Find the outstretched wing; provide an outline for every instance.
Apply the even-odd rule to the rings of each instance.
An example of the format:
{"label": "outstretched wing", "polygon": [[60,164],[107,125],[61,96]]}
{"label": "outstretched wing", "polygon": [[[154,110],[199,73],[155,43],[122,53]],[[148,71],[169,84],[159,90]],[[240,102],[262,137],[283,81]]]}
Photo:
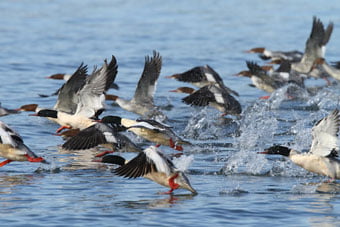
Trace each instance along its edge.
{"label": "outstretched wing", "polygon": [[97,146],[101,144],[117,144],[118,142],[117,136],[113,129],[110,127],[102,123],[98,123],[96,124],[91,126],[87,128],[82,130],[76,135],[65,142],[62,146],[63,149],[70,150],[83,150],[92,148]]}
{"label": "outstretched wing", "polygon": [[312,133],[313,139],[311,148],[310,152],[316,155],[322,156],[326,156],[330,155],[335,156],[337,155],[338,147],[338,140],[337,136],[339,131],[340,123],[340,119],[339,110],[335,109],[331,114],[324,118],[319,121],[312,129]]}
{"label": "outstretched wing", "polygon": [[145,63],[143,72],[137,86],[134,96],[133,100],[134,100],[138,103],[148,102],[153,103],[153,96],[155,91],[156,83],[159,77],[161,69],[162,63],[162,58],[157,51],[153,51],[153,57],[146,56],[145,59]]}

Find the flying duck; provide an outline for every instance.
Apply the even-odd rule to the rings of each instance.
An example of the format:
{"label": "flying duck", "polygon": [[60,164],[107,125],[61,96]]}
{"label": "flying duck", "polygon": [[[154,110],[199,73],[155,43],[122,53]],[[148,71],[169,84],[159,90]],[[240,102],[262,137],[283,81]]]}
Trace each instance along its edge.
{"label": "flying duck", "polygon": [[116,116],[104,116],[99,122],[105,123],[109,123],[124,126],[127,130],[132,132],[137,135],[142,137],[147,140],[156,143],[159,147],[159,145],[163,145],[168,146],[176,150],[181,151],[184,149],[181,145],[190,145],[190,142],[186,141],[182,139],[177,135],[173,132],[172,127],[159,122],[155,120],[147,119],[141,119],[133,120]]}
{"label": "flying duck", "polygon": [[0,163],[0,167],[1,167],[13,161],[22,161],[37,162],[41,162],[47,164],[49,163],[43,159],[45,158],[39,157],[34,153],[25,145],[21,136],[7,125],[4,123],[0,121],[0,156],[7,159],[7,160],[4,161]]}
{"label": "flying duck", "polygon": [[191,192],[196,195],[197,191],[192,187],[188,179],[184,173],[176,168],[170,159],[166,156],[154,146],[150,146],[138,154],[136,157],[129,161],[127,161],[123,158],[119,156],[107,155],[102,158],[101,162],[114,164],[121,165],[112,171],[116,174],[128,178],[144,177],[170,189],[167,194],[173,193],[172,192],[177,189],[185,189]]}

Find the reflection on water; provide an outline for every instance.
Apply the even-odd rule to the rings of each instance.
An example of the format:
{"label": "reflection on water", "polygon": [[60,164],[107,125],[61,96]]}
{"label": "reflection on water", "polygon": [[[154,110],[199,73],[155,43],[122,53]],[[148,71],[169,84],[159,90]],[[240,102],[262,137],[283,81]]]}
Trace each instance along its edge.
{"label": "reflection on water", "polygon": [[106,168],[106,165],[102,164],[103,163],[93,162],[93,159],[94,161],[96,155],[100,153],[97,149],[93,149],[81,150],[70,151],[59,148],[58,151],[61,154],[67,154],[64,156],[60,156],[58,157],[58,161],[63,163],[67,163],[66,165],[62,167],[62,169],[67,170],[92,169],[105,168]]}
{"label": "reflection on water", "polygon": [[[34,175],[3,175],[5,176],[0,176],[0,194],[10,194],[15,190],[15,186],[20,185],[28,185],[33,184],[32,180],[34,179]],[[1,195],[0,197],[0,201],[2,199]]]}
{"label": "reflection on water", "polygon": [[168,197],[160,199],[156,199],[152,200],[152,199],[147,200],[131,201],[120,201],[117,205],[125,208],[140,209],[146,209],[165,208],[169,208],[173,207],[173,205],[181,202],[182,201],[194,199],[193,198],[195,195],[190,194],[186,195],[172,195],[172,194],[168,196]]}
{"label": "reflection on water", "polygon": [[338,197],[340,193],[340,184],[336,182],[329,183],[327,182],[322,182],[320,183],[310,183],[302,184],[294,188],[296,194],[298,188],[299,188],[300,193],[299,195],[295,194],[295,195],[290,198],[295,201],[299,201],[303,198],[309,201],[309,205],[305,207],[305,211],[311,214],[308,219],[308,223],[312,226],[339,226],[340,222],[339,218],[338,211],[334,206],[334,202]]}

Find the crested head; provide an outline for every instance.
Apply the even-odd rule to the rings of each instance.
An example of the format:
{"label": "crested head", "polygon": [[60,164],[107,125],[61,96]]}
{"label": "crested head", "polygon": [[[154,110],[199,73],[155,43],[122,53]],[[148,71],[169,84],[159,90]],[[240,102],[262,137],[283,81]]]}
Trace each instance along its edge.
{"label": "crested head", "polygon": [[265,65],[260,67],[262,68],[262,69],[266,71],[270,71],[273,70],[273,66],[271,65]]}
{"label": "crested head", "polygon": [[266,148],[264,152],[261,152],[259,153],[266,154],[279,155],[288,156],[290,155],[291,149],[287,147],[279,145],[276,145],[271,147],[267,149]]}
{"label": "crested head", "polygon": [[116,101],[118,97],[118,96],[110,94],[105,94],[105,100],[109,100]]}
{"label": "crested head", "polygon": [[180,76],[180,74],[174,74],[170,76],[166,76],[165,78],[172,79],[178,79]]}
{"label": "crested head", "polygon": [[323,58],[317,58],[316,60],[315,58],[314,64],[319,65],[321,65],[325,63],[325,59]]}
{"label": "crested head", "polygon": [[170,90],[170,92],[175,92],[182,93],[191,94],[195,92],[195,89],[188,87],[180,87],[174,90]]}
{"label": "crested head", "polygon": [[236,76],[240,76],[251,77],[252,75],[250,71],[249,71],[243,70],[245,71],[241,71],[238,73],[234,75]]}
{"label": "crested head", "polygon": [[31,111],[35,112],[38,106],[38,104],[26,104],[28,105],[23,105],[17,109],[15,110],[20,111]]}
{"label": "crested head", "polygon": [[121,122],[122,118],[118,116],[114,116],[110,115],[108,116],[106,116],[101,119],[100,122],[105,123],[111,124],[112,123],[117,124],[121,124]]}
{"label": "crested head", "polygon": [[36,115],[37,116],[43,117],[58,118],[57,113],[58,115],[58,111],[49,109],[41,109],[43,110],[39,110]]}
{"label": "crested head", "polygon": [[46,78],[50,79],[63,80],[65,75],[64,73],[56,73],[58,74],[54,74]]}
{"label": "crested head", "polygon": [[284,61],[281,59],[275,59],[271,61],[270,60],[269,64],[280,64]]}
{"label": "crested head", "polygon": [[265,48],[261,47],[256,47],[258,48],[253,48],[245,52],[250,53],[261,53],[262,54],[265,50]]}

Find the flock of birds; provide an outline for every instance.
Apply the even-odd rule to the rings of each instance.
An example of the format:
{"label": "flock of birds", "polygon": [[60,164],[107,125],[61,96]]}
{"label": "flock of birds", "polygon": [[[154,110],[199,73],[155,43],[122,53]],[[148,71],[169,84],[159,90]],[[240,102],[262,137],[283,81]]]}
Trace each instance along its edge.
{"label": "flock of birds", "polygon": [[[25,111],[34,111],[33,116],[44,117],[60,125],[56,133],[68,138],[62,146],[63,149],[72,151],[103,147],[110,150],[98,150],[95,161],[114,164],[120,166],[113,170],[115,174],[129,178],[144,177],[171,189],[166,193],[171,193],[176,189],[182,188],[197,194],[183,171],[177,169],[169,157],[159,149],[160,145],[168,146],[178,151],[183,151],[183,145],[190,145],[189,141],[184,140],[173,131],[172,127],[164,123],[168,118],[154,103],[153,98],[156,84],[159,77],[162,65],[162,58],[158,52],[154,51],[152,56],[146,56],[144,68],[132,99],[126,100],[118,96],[107,94],[109,89],[119,87],[114,82],[118,71],[117,59],[113,56],[109,63],[106,59],[99,69],[95,68],[92,73],[88,74],[86,65],[81,64],[72,75],[64,74],[54,74],[48,78],[55,79],[62,79],[66,81],[53,95],[59,96],[53,108],[44,108],[34,104],[23,105],[18,109],[12,110],[1,107],[0,116]],[[264,48],[254,48],[246,52],[253,53],[259,53],[261,58],[281,65],[275,71],[272,65],[260,66],[254,62],[247,61],[248,71],[242,71],[236,75],[241,76],[248,76],[252,81],[254,86],[269,93],[289,84],[305,89],[304,81],[310,77],[325,79],[330,86],[330,77],[340,81],[339,61],[334,67],[330,65],[324,60],[325,46],[330,38],[333,28],[333,22],[325,28],[320,19],[314,17],[311,33],[307,41],[304,53],[297,51],[271,51]],[[310,151],[306,153],[301,153],[280,145],[273,146],[260,153],[267,154],[280,154],[288,157],[296,164],[309,171],[329,177],[333,180],[340,179],[340,162],[337,158],[339,149],[337,136],[340,124],[340,114],[338,110],[334,110],[331,114],[323,118],[314,126],[312,132],[313,140]],[[222,116],[233,115],[241,117],[242,108],[237,99],[238,93],[225,85],[222,79],[214,69],[207,65],[195,67],[185,72],[166,77],[197,86],[197,90],[190,87],[180,87],[171,91],[189,94],[181,100],[188,105],[201,106],[210,106],[220,111]],[[13,161],[23,161],[49,163],[43,158],[38,156],[25,145],[21,136],[0,120],[0,156],[6,159],[0,165],[3,166]],[[122,108],[142,116],[135,120],[112,115],[100,117],[105,108],[105,100],[113,100]],[[155,144],[144,149],[137,145],[127,136],[121,132],[129,131]],[[137,152],[136,157],[131,160],[126,160],[122,157],[117,155],[111,155],[115,151]]]}

